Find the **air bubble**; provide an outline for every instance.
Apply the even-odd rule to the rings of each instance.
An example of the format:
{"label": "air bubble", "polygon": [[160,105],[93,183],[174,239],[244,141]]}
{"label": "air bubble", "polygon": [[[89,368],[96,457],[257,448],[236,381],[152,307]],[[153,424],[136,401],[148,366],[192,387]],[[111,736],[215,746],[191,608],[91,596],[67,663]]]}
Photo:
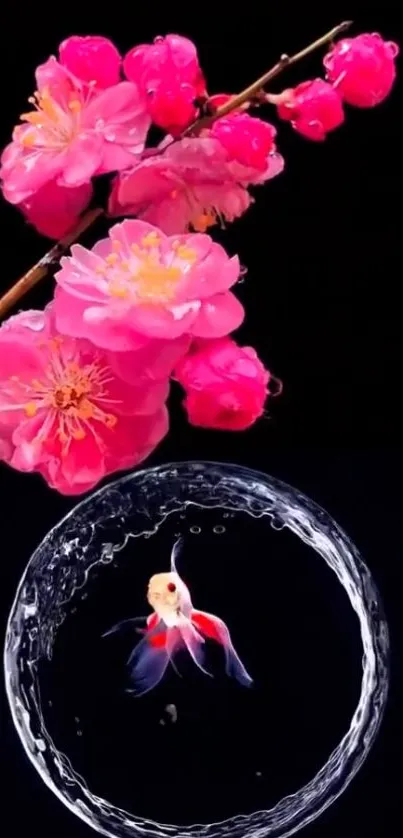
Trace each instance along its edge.
{"label": "air bubble", "polygon": [[[279,838],[294,833],[318,817],[346,788],[364,761],[376,737],[387,697],[389,640],[387,627],[378,594],[369,571],[351,542],[330,516],[299,492],[268,476],[237,466],[207,463],[181,463],[137,471],[110,484],[85,499],[49,533],[35,552],[21,581],[8,623],[4,661],[7,693],[15,726],[31,761],[44,781],[69,809],[97,831],[120,838],[179,838],[186,833],[187,838],[196,838],[202,834],[211,838],[250,838],[257,834]],[[190,504],[193,510],[217,509],[228,519],[240,514],[255,517],[280,509],[271,522],[273,529],[286,528],[305,543],[308,529],[311,534],[309,545],[337,576],[358,618],[363,643],[361,696],[349,728],[325,764],[311,781],[274,805],[239,817],[236,808],[233,816],[212,825],[167,826],[133,812],[125,811],[92,791],[72,764],[69,754],[57,750],[47,729],[41,699],[42,664],[51,658],[58,629],[66,619],[66,606],[87,582],[93,570],[102,564],[101,539],[96,530],[116,525],[113,547],[118,553],[132,537],[149,538],[172,513],[185,520]],[[38,733],[38,741],[46,743],[46,751],[35,745],[32,730]],[[139,510],[147,510],[147,532]],[[193,524],[189,531],[198,535],[202,528]],[[27,613],[27,602],[36,604],[34,610]],[[32,639],[32,626],[38,628],[38,636]],[[112,566],[120,566],[118,554]],[[81,728],[76,731],[78,737],[84,736]],[[256,770],[256,778],[263,772]]]}
{"label": "air bubble", "polygon": [[221,525],[217,525],[213,527],[213,532],[216,534],[221,534],[225,532],[226,530],[225,526]]}

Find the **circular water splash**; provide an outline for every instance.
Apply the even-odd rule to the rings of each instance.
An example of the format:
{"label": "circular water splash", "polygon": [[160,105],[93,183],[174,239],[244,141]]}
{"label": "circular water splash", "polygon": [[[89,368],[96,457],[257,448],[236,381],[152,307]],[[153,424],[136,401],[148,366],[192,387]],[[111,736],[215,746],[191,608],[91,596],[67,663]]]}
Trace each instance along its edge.
{"label": "circular water splash", "polygon": [[[28,756],[46,784],[72,812],[100,833],[117,838],[146,835],[164,838],[250,838],[288,836],[313,820],[343,792],[366,758],[378,731],[388,692],[388,631],[377,591],[370,574],[353,544],[330,516],[308,498],[285,484],[263,474],[233,465],[193,462],[162,466],[134,473],[109,485],[82,502],[48,534],[31,559],[20,584],[8,623],[4,660],[7,693],[15,726]],[[320,555],[334,572],[346,592],[359,620],[363,651],[363,670],[361,696],[348,731],[325,765],[309,783],[295,793],[282,799],[271,809],[233,817],[219,823],[178,826],[158,823],[119,809],[92,793],[65,756],[57,750],[44,725],[38,679],[38,664],[42,658],[50,658],[57,631],[65,617],[68,604],[78,589],[83,588],[93,567],[113,561],[130,539],[153,534],[170,514],[182,512],[190,504],[206,508],[221,508],[226,516],[241,510],[254,517],[269,516],[274,529],[287,528]],[[104,543],[100,555],[98,548],[100,527],[106,530],[112,519],[122,533],[119,544]],[[134,530],[128,526],[134,511],[142,526]]]}

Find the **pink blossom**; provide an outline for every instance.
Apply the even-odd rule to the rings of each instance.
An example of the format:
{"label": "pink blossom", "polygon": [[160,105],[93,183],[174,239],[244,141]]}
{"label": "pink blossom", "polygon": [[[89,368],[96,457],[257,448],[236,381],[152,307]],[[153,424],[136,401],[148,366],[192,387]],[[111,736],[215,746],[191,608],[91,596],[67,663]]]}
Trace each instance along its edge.
{"label": "pink blossom", "polygon": [[82,83],[53,57],[36,71],[38,91],[30,101],[35,108],[21,117],[23,123],[15,128],[12,141],[2,153],[0,174],[5,198],[12,203],[21,204],[38,192],[46,183],[56,181],[57,185],[72,188],[88,184],[94,175],[129,167],[142,151],[150,121],[136,85],[129,82],[122,82],[99,92],[95,85]]}
{"label": "pink blossom", "polygon": [[39,233],[53,239],[58,239],[62,237],[74,227],[80,215],[88,205],[92,197],[92,187],[90,183],[86,183],[74,188],[59,186],[56,181],[48,181],[42,187],[19,206],[26,218],[36,229]]}
{"label": "pink blossom", "polygon": [[232,221],[242,215],[253,201],[246,188],[252,184],[260,184],[280,173],[284,165],[283,159],[276,151],[268,154],[264,171],[241,163],[228,152],[219,140],[208,136],[194,138],[186,138],[170,144],[158,154],[145,159],[128,172],[124,173],[116,179],[109,203],[110,215],[135,215],[159,227],[168,234],[181,233],[188,229],[203,232],[218,221]]}
{"label": "pink blossom", "polygon": [[268,384],[271,377],[259,359],[254,349],[250,347],[241,347],[228,337],[217,340],[200,342],[179,364],[175,371],[175,377],[187,392],[184,404],[190,422],[196,426],[226,430],[243,430],[249,427],[263,414],[265,402],[268,392]]}
{"label": "pink blossom", "polygon": [[168,380],[136,387],[123,382],[113,372],[107,355],[85,340],[67,338],[55,332],[51,313],[47,312],[27,312],[12,318],[0,329],[0,456],[14,468],[26,472],[38,471],[52,487],[64,494],[76,494],[89,490],[109,473],[133,467],[151,452],[168,431],[168,417],[164,404],[168,391]]}
{"label": "pink blossom", "polygon": [[71,74],[81,81],[90,84],[96,83],[97,89],[103,89],[117,84],[120,80],[121,57],[117,49],[109,39],[99,36],[72,36],[62,42],[59,48],[59,55],[60,63],[69,70]]}
{"label": "pink blossom", "polygon": [[321,79],[300,83],[296,88],[284,91],[280,96],[268,96],[269,100],[274,101],[279,100],[278,109],[278,114],[281,119],[290,121],[294,129],[308,139],[316,141],[323,141],[327,134],[341,125],[345,119],[341,97],[333,86]]}
{"label": "pink blossom", "polygon": [[155,39],[153,44],[144,44],[133,48],[125,57],[123,66],[126,77],[137,84],[147,100],[150,117],[155,124],[174,135],[180,132],[197,117],[197,99],[205,95],[205,82],[199,65],[196,47],[189,39],[176,35],[168,35],[164,38],[160,37]]}
{"label": "pink blossom", "polygon": [[149,339],[173,340],[189,334],[201,337],[215,337],[227,334],[239,326],[244,316],[243,307],[229,289],[237,281],[240,271],[239,261],[236,256],[229,258],[224,249],[207,235],[195,234],[168,237],[155,227],[140,220],[126,220],[110,229],[108,238],[97,243],[90,252],[78,244],[72,247],[71,256],[61,259],[61,269],[56,275],[55,316],[59,331],[73,336],[87,338],[97,345],[112,350],[121,352],[144,348]]}
{"label": "pink blossom", "polygon": [[337,87],[340,94],[348,104],[363,108],[372,107],[382,102],[389,93],[393,85],[396,75],[395,60],[399,52],[398,44],[384,41],[379,34],[362,34],[354,38],[343,39],[336,43],[325,57],[324,62],[327,72],[327,79]]}

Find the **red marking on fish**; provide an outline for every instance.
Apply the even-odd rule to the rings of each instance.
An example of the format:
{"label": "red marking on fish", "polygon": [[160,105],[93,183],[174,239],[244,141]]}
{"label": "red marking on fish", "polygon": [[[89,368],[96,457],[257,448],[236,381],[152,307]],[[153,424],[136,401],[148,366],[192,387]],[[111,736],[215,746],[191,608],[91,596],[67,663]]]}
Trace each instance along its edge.
{"label": "red marking on fish", "polygon": [[222,643],[223,641],[222,635],[217,626],[217,621],[202,611],[193,610],[191,618],[192,622],[205,636]]}

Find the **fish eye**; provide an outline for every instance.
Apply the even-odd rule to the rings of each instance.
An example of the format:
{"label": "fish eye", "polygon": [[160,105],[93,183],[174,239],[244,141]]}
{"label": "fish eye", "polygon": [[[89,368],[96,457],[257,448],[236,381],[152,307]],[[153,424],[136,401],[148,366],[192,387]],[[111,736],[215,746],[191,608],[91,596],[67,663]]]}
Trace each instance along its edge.
{"label": "fish eye", "polygon": [[173,592],[177,591],[176,590],[176,586],[175,583],[171,582],[167,584],[168,591]]}

